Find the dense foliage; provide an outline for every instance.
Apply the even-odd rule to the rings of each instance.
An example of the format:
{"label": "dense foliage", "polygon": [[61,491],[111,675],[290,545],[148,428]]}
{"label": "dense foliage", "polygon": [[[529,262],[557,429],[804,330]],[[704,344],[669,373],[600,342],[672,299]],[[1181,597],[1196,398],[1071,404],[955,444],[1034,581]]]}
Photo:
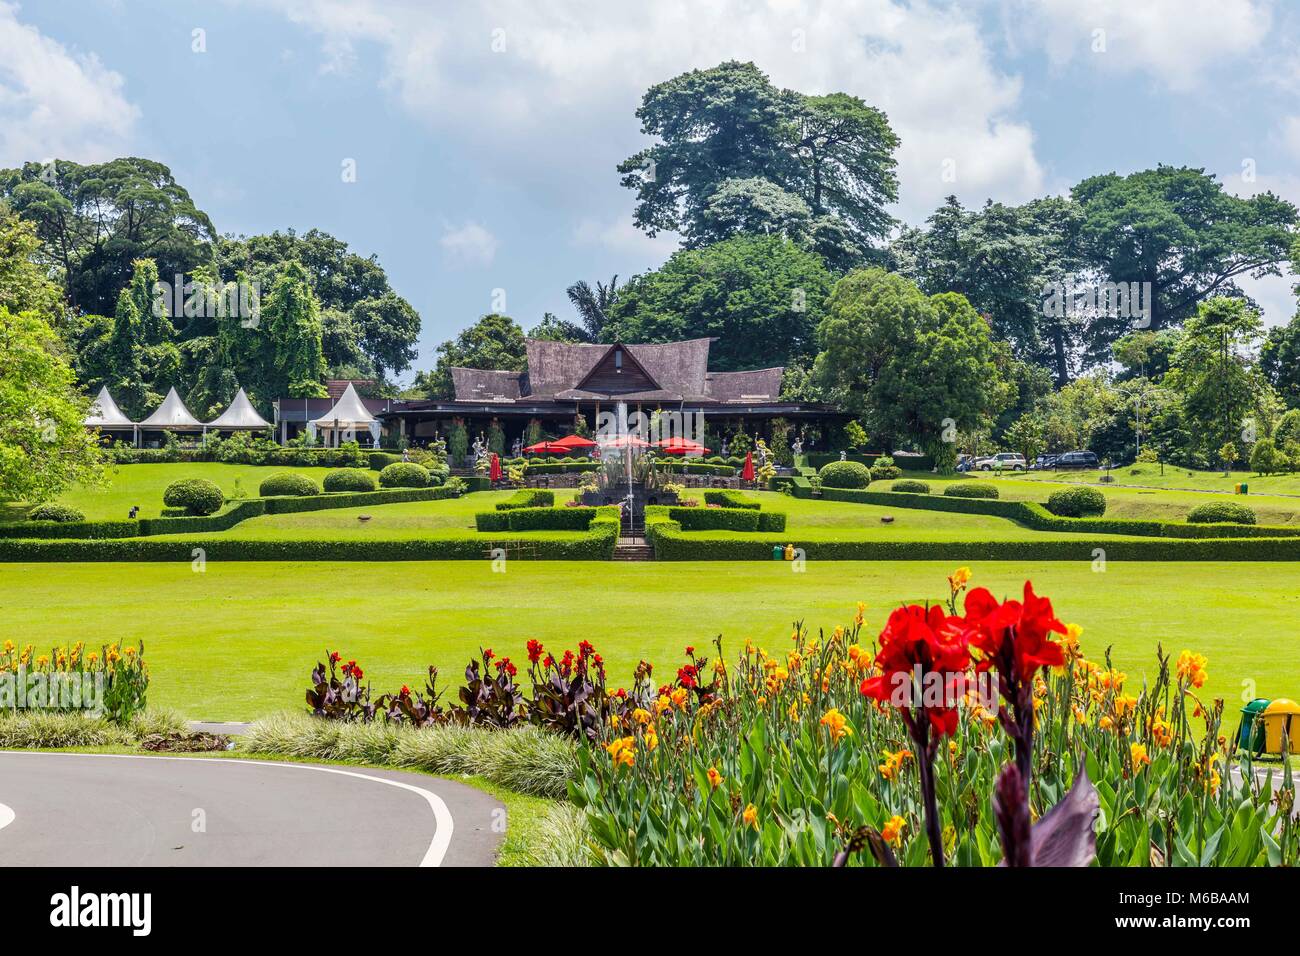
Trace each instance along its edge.
{"label": "dense foliage", "polygon": [[1052,513],[1063,517],[1082,518],[1100,517],[1105,514],[1107,503],[1105,496],[1098,489],[1087,487],[1078,487],[1059,490],[1050,494],[1045,507]]}
{"label": "dense foliage", "polygon": [[377,486],[376,477],[368,471],[355,468],[344,468],[332,471],[326,474],[323,480],[323,489],[327,492],[368,492],[376,490]]}
{"label": "dense foliage", "polygon": [[969,481],[950,484],[944,488],[944,495],[950,497],[988,499],[999,499],[999,489],[994,485],[982,482]]}
{"label": "dense foliage", "polygon": [[224,496],[219,486],[209,480],[201,478],[190,478],[175,481],[169,484],[164,491],[164,504],[171,508],[183,509],[188,515],[199,516],[209,515],[219,510],[224,502]]}
{"label": "dense foliage", "polygon": [[1197,506],[1188,513],[1187,521],[1191,523],[1228,523],[1250,525],[1254,525],[1257,519],[1254,511],[1246,506],[1233,502],[1214,502]]}
{"label": "dense foliage", "polygon": [[852,461],[833,461],[823,466],[819,471],[818,476],[823,486],[834,488],[866,488],[872,480],[872,472],[866,465]]}
{"label": "dense foliage", "polygon": [[286,471],[273,474],[264,479],[259,486],[259,495],[263,497],[283,496],[298,497],[317,495],[321,494],[321,487],[312,479],[299,473]]}
{"label": "dense foliage", "polygon": [[384,467],[379,474],[379,484],[385,488],[416,488],[428,486],[432,480],[430,473],[425,467],[411,462],[397,462]]}

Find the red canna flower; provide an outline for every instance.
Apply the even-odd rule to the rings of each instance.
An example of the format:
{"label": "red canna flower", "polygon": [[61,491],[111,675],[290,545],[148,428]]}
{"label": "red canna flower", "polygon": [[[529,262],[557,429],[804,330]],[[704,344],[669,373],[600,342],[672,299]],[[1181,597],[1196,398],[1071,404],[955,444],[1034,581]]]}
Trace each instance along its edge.
{"label": "red canna flower", "polygon": [[400,697],[404,698],[409,697],[410,693],[409,687],[407,685],[403,685],[400,690]]}
{"label": "red canna flower", "polygon": [[543,646],[541,642],[535,639],[530,639],[527,643],[527,650],[530,663],[536,664],[540,658],[543,651]]}
{"label": "red canna flower", "polygon": [[483,651],[483,656],[485,661],[491,661],[495,656],[494,651],[490,648],[488,648]]}
{"label": "red canna flower", "polygon": [[336,663],[342,658],[339,652],[335,651],[330,654],[330,658],[331,663]]}
{"label": "red canna flower", "polygon": [[[943,736],[955,733],[958,721],[957,702],[964,688],[965,672],[971,660],[961,619],[947,616],[938,605],[926,609],[919,605],[910,605],[894,610],[879,637],[879,650],[874,662],[880,674],[864,679],[859,690],[865,696],[912,711],[923,710],[934,730]],[[924,686],[916,688],[913,683],[918,671]]]}
{"label": "red canna flower", "polygon": [[999,603],[986,588],[976,588],[966,596],[964,622],[970,646],[984,653],[976,669],[982,671],[996,666],[999,670],[1012,669],[1003,675],[1015,684],[1028,684],[1040,667],[1058,666],[1064,663],[1063,647],[1049,639],[1052,633],[1066,634],[1066,626],[1055,617],[1050,599],[1037,597],[1030,581],[1024,583],[1023,602],[1012,599]]}

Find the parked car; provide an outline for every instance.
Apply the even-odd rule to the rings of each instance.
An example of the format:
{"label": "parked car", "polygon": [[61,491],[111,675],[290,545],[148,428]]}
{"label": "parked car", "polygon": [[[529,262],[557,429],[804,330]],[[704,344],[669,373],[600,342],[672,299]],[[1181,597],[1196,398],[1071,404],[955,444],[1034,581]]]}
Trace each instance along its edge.
{"label": "parked car", "polygon": [[1097,455],[1089,451],[1071,451],[1061,455],[1055,463],[1054,467],[1058,469],[1097,469],[1101,466]]}
{"label": "parked car", "polygon": [[956,466],[956,471],[960,473],[970,472],[975,460],[973,456],[966,454],[959,454]]}
{"label": "parked car", "polygon": [[1060,454],[1043,454],[1036,457],[1035,461],[1030,467],[1034,470],[1048,470],[1054,468],[1060,457]]}
{"label": "parked car", "polygon": [[974,469],[983,471],[1006,470],[1025,470],[1027,465],[1023,456],[1017,453],[998,453],[992,456],[977,459],[974,465]]}

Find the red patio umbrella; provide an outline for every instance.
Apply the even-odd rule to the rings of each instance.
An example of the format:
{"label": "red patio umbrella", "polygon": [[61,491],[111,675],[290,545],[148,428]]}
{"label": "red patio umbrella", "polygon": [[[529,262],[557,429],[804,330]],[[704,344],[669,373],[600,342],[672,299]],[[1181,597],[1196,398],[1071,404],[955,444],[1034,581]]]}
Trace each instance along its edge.
{"label": "red patio umbrella", "polygon": [[707,454],[710,450],[698,442],[681,437],[666,438],[653,443],[667,454],[693,455]]}
{"label": "red patio umbrella", "polygon": [[499,456],[493,452],[490,462],[489,477],[491,482],[497,482],[502,476],[502,469],[500,463]]}
{"label": "red patio umbrella", "polygon": [[568,450],[589,449],[598,445],[594,440],[576,435],[570,435],[551,443],[554,446],[561,446]]}
{"label": "red patio umbrella", "polygon": [[555,442],[542,441],[538,443],[528,446],[523,449],[524,453],[536,454],[555,453],[557,454],[568,453],[570,449]]}
{"label": "red patio umbrella", "polygon": [[755,471],[753,461],[753,456],[752,452],[747,452],[741,476],[741,480],[750,481],[755,481]]}

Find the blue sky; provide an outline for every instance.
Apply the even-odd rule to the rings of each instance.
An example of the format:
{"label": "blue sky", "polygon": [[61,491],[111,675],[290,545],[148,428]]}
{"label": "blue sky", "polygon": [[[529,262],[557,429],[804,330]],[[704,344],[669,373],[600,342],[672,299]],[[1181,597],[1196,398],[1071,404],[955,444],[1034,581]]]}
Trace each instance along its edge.
{"label": "blue sky", "polygon": [[[886,110],[901,138],[899,218],[919,222],[951,191],[971,205],[992,198],[1012,203],[1065,190],[1085,175],[1172,163],[1206,167],[1241,195],[1268,188],[1300,204],[1300,53],[1294,41],[1300,9],[1267,0],[1031,0],[1002,3],[907,3],[900,0],[719,0],[638,4],[590,0],[84,0],[0,1],[0,166],[55,156],[86,162],[133,153],[164,161],[222,232],[251,234],[281,228],[322,228],[382,262],[395,286],[423,315],[420,368],[430,366],[435,346],[488,310],[503,290],[506,310],[528,328],[547,310],[570,317],[564,287],[576,280],[625,276],[656,267],[675,247],[674,236],[644,237],[631,226],[632,193],[620,187],[614,165],[645,144],[633,112],[652,82],[730,58],[752,59],[779,84],[807,92],[848,91]],[[1248,284],[1271,325],[1289,319],[1295,307],[1287,278]],[[342,181],[346,160],[356,163],[356,182]]]}

